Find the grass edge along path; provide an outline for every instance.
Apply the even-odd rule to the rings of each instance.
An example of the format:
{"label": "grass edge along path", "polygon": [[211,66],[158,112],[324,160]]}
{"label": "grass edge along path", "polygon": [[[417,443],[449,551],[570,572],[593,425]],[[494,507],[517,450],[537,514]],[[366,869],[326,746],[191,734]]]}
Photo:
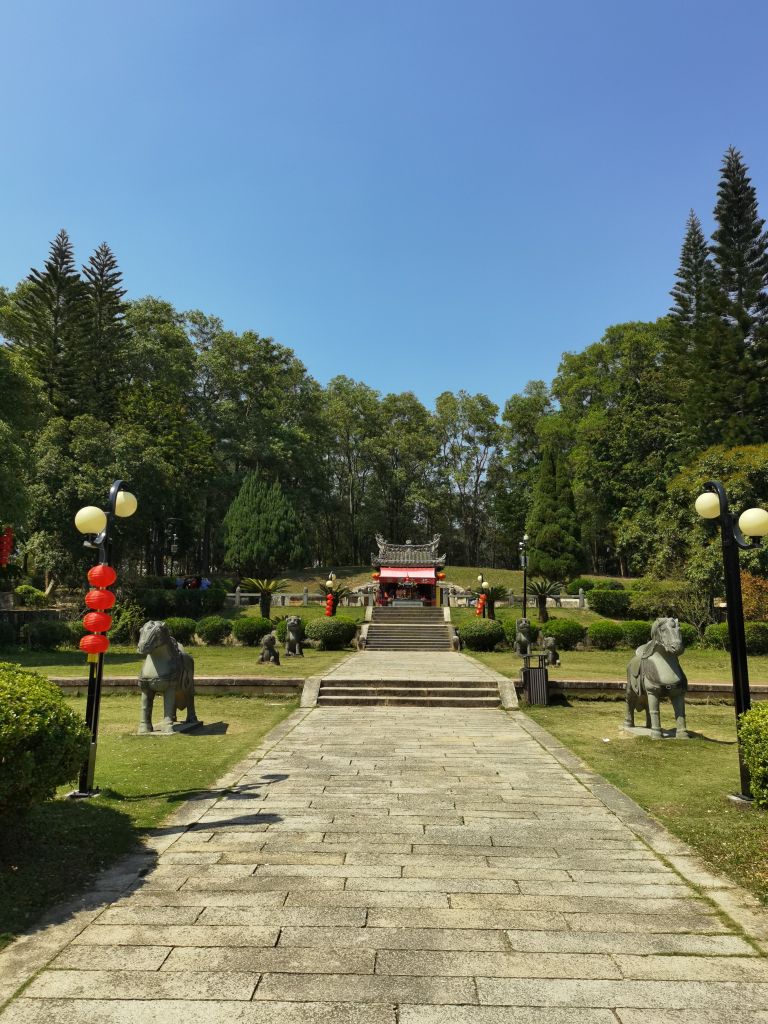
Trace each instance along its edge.
{"label": "grass edge along path", "polygon": [[[141,737],[134,735],[139,712],[138,696],[111,695],[103,697],[96,776],[102,794],[93,800],[69,801],[64,797],[69,787],[64,787],[57,798],[35,808],[22,820],[0,823],[0,949],[33,924],[51,907],[85,891],[96,875],[124,855],[136,849],[143,832],[158,826],[184,802],[210,787],[260,743],[261,738],[297,708],[297,699],[200,696],[195,701],[204,728],[169,738]],[[85,698],[67,698],[69,704],[84,713]]]}
{"label": "grass edge along path", "polygon": [[[685,741],[632,738],[621,732],[624,705],[618,701],[571,701],[565,704],[524,708],[525,713],[609,782],[618,788],[691,848],[714,869],[755,895],[764,905],[768,905],[768,813],[753,809],[740,809],[727,801],[727,794],[738,791],[738,762],[736,749],[734,708],[726,705],[694,704],[687,708],[687,720],[693,739]],[[669,703],[662,705],[662,726],[667,727],[671,721]]]}

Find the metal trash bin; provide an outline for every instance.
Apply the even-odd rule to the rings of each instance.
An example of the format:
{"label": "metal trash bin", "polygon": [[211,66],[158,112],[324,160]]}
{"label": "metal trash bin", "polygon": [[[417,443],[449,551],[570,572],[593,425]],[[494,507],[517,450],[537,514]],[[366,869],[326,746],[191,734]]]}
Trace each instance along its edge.
{"label": "metal trash bin", "polygon": [[[529,655],[523,657],[523,666],[520,674],[521,682],[529,704],[547,706],[549,702],[547,655]],[[534,660],[538,663],[535,667],[531,664]]]}

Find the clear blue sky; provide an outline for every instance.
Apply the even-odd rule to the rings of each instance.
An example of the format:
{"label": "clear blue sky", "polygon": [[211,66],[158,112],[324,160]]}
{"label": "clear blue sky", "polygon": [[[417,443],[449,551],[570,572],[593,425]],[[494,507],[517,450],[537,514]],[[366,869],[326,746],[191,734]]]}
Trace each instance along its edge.
{"label": "clear blue sky", "polygon": [[0,282],[11,285],[44,260],[50,238],[66,226],[82,262],[102,239],[113,246],[132,297],[151,294],[220,316],[233,330],[252,328],[292,347],[321,382],[344,372],[384,391],[413,389],[428,403],[443,389],[483,391],[500,403],[532,377],[552,379],[562,351],[583,349],[615,321],[655,318],[665,312],[688,209],[694,206],[709,230],[721,156],[729,143],[741,148],[768,211],[765,57],[768,10],[764,0],[678,0],[517,2],[513,0],[136,0],[109,2],[7,0],[0,21],[3,158],[0,162]]}

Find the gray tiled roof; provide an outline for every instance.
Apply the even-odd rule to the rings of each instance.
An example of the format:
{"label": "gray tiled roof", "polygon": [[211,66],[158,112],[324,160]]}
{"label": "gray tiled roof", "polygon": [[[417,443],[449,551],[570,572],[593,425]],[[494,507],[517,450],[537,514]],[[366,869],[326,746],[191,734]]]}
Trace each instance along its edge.
{"label": "gray tiled roof", "polygon": [[376,539],[380,551],[371,557],[371,564],[381,566],[436,567],[445,565],[446,556],[437,554],[440,535],[436,534],[430,542],[423,544],[397,544],[386,541],[381,535],[377,534]]}

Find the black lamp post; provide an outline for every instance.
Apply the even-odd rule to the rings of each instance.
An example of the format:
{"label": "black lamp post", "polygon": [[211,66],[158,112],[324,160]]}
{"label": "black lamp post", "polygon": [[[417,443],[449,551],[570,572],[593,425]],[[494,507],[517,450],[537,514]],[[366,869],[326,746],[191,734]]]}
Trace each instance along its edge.
{"label": "black lamp post", "polygon": [[[695,509],[702,518],[720,521],[731,666],[737,727],[741,715],[750,709],[751,705],[739,561],[739,549],[751,549],[760,546],[760,538],[768,534],[768,511],[756,508],[748,509],[737,519],[729,509],[727,496],[722,483],[710,480],[704,485],[705,491],[696,499]],[[736,799],[751,800],[750,775],[744,762],[737,730],[737,740],[741,793]]]}
{"label": "black lamp post", "polygon": [[106,634],[111,625],[111,617],[105,613],[114,605],[114,595],[106,589],[114,583],[116,575],[111,565],[112,528],[116,517],[124,518],[133,515],[137,507],[136,497],[124,488],[123,480],[115,480],[110,489],[106,511],[98,506],[88,506],[79,510],[75,517],[76,528],[86,536],[84,546],[98,551],[98,563],[88,572],[88,579],[95,589],[86,594],[86,604],[92,610],[85,616],[84,625],[92,632],[82,638],[80,646],[88,655],[89,675],[86,709],[86,722],[92,735],[88,760],[82,767],[77,790],[70,794],[74,798],[91,797],[99,792],[93,786],[97,746],[104,653],[109,645]]}
{"label": "black lamp post", "polygon": [[523,571],[523,617],[527,619],[527,580],[528,558],[527,552],[529,539],[529,535],[526,533],[518,545],[520,554],[520,565]]}

